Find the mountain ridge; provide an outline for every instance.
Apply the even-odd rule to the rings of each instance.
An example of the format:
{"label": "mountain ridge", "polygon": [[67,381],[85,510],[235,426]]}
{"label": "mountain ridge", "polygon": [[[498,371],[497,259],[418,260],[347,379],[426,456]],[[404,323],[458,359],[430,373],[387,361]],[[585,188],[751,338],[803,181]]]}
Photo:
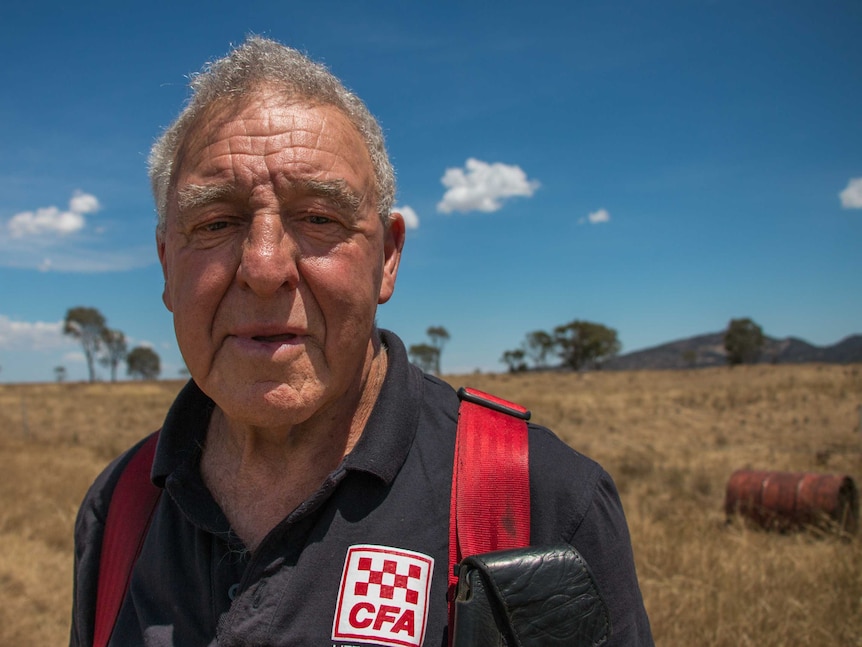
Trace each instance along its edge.
{"label": "mountain ridge", "polygon": [[[699,368],[728,365],[724,348],[724,331],[699,335],[620,355],[605,361],[602,365],[603,370],[645,370]],[[797,337],[775,338],[767,336],[758,363],[784,364],[821,363],[843,364],[862,363],[862,334],[853,334],[830,346],[817,346]]]}

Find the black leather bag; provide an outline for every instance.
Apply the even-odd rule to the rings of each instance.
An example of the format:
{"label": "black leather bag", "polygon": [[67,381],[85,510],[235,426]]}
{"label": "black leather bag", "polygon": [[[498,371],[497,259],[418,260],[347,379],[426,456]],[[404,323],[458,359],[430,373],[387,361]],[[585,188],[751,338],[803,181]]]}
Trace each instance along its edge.
{"label": "black leather bag", "polygon": [[607,641],[610,631],[610,623],[606,605],[598,593],[587,563],[573,547],[564,544],[547,548],[533,547],[500,551],[468,557],[459,564],[453,639],[453,647],[576,647],[601,645]]}

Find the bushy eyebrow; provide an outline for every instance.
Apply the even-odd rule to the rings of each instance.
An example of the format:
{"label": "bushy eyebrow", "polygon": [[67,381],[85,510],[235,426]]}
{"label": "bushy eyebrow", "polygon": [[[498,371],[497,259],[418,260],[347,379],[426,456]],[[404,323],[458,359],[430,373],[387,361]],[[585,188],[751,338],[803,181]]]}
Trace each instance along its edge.
{"label": "bushy eyebrow", "polygon": [[181,213],[221,201],[225,201],[236,194],[236,188],[232,183],[206,184],[204,185],[188,184],[177,190],[177,204],[179,212]]}
{"label": "bushy eyebrow", "polygon": [[[290,181],[290,190],[301,195],[325,198],[339,208],[354,214],[362,205],[362,197],[355,192],[346,181],[340,179],[332,180],[321,180],[304,179]],[[202,184],[188,184],[177,190],[177,205],[180,213],[209,205],[214,203],[235,199],[239,190],[233,183]]]}
{"label": "bushy eyebrow", "polygon": [[325,198],[340,208],[354,214],[360,207],[363,199],[350,187],[346,181],[340,179],[324,181],[305,179],[293,183],[298,190],[305,195]]}

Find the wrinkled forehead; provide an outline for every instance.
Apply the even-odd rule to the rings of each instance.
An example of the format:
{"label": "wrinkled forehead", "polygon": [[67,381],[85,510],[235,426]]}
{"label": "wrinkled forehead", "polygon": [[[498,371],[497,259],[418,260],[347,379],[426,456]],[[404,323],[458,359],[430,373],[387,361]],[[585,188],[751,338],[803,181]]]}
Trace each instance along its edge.
{"label": "wrinkled forehead", "polygon": [[317,119],[323,113],[331,126],[342,133],[340,144],[343,154],[359,157],[368,170],[368,189],[373,193],[374,183],[371,157],[364,140],[357,129],[345,113],[337,106],[312,101],[300,96],[286,96],[283,90],[263,87],[234,97],[224,97],[213,102],[195,116],[182,137],[172,167],[169,195],[175,195],[176,186],[186,164],[200,163],[199,155],[204,154],[210,144],[219,139],[223,131],[232,122],[239,119],[251,120],[264,125],[268,123],[273,113],[288,108],[294,111],[314,113]]}

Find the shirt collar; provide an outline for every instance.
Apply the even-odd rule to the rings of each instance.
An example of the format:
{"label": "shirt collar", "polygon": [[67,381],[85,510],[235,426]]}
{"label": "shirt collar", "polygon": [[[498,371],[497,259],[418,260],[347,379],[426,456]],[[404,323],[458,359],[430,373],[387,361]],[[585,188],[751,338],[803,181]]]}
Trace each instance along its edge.
{"label": "shirt collar", "polygon": [[[392,482],[406,459],[415,436],[421,408],[423,378],[421,370],[409,363],[404,345],[394,333],[380,329],[380,341],[388,354],[388,367],[380,393],[361,437],[342,465],[343,469],[361,471],[375,475],[388,484]],[[163,488],[166,478],[179,467],[198,460],[214,405],[213,401],[201,391],[191,379],[180,392],[169,410],[160,434],[152,471],[153,482]]]}
{"label": "shirt collar", "polygon": [[345,459],[344,468],[372,473],[388,484],[392,482],[406,459],[416,434],[421,407],[423,382],[422,373],[418,368],[409,363],[404,345],[396,335],[386,330],[380,330],[381,343],[388,351],[388,368],[380,393],[362,435],[351,453]]}
{"label": "shirt collar", "polygon": [[212,400],[201,391],[194,381],[190,380],[179,393],[169,410],[161,430],[153,465],[152,474],[153,482],[160,487],[164,487],[166,477],[188,461],[196,461],[205,440],[208,423],[214,407]]}

